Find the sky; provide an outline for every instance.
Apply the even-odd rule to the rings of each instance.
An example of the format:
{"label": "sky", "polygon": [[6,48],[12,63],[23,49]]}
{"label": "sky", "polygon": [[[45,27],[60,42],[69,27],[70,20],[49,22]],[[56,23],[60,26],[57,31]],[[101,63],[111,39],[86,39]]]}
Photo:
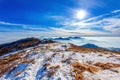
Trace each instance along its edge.
{"label": "sky", "polygon": [[119,6],[120,0],[0,0],[0,38],[2,41],[6,40],[23,38],[24,37],[47,37],[66,36],[120,36],[120,4]]}

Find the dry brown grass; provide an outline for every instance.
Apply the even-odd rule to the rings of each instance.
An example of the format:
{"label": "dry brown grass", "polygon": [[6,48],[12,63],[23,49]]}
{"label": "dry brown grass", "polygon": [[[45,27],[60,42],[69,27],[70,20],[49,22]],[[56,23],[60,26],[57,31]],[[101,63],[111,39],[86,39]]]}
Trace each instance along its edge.
{"label": "dry brown grass", "polygon": [[21,74],[23,72],[21,71],[18,72],[14,75],[17,76]]}
{"label": "dry brown grass", "polygon": [[120,64],[110,63],[103,63],[99,62],[94,64],[94,65],[83,64],[76,62],[75,62],[71,64],[73,68],[72,72],[75,72],[76,73],[75,78],[75,80],[85,80],[84,76],[81,74],[86,71],[90,72],[94,74],[97,72],[99,72],[99,71],[108,69],[118,73],[118,71],[116,70],[112,70],[112,68],[116,68],[120,67]]}
{"label": "dry brown grass", "polygon": [[26,57],[27,56],[23,57],[22,56],[28,53],[25,53],[24,51],[22,52],[16,53],[11,55],[7,57],[1,58],[0,61],[0,76],[1,76],[7,72],[10,73],[20,64],[27,64],[31,63],[34,64],[35,62],[35,60],[33,59],[31,60]]}
{"label": "dry brown grass", "polygon": [[116,57],[117,60],[120,60],[120,57]]}
{"label": "dry brown grass", "polygon": [[120,64],[110,63],[104,63],[98,62],[94,64],[94,65],[99,67],[103,69],[107,69],[116,68],[120,67]]}
{"label": "dry brown grass", "polygon": [[100,69],[97,67],[90,65],[85,64],[81,64],[77,62],[74,62],[72,65],[74,69],[73,71],[79,73],[86,71],[88,71],[94,73],[98,72]]}
{"label": "dry brown grass", "polygon": [[27,64],[31,63],[34,64],[35,63],[35,59],[31,59],[33,60],[23,60],[19,63]]}
{"label": "dry brown grass", "polygon": [[52,66],[49,68],[49,72],[48,72],[47,76],[50,77],[56,73],[56,70],[60,68],[60,66],[58,65],[56,66]]}
{"label": "dry brown grass", "polygon": [[46,67],[50,66],[50,63],[47,63],[43,65]]}
{"label": "dry brown grass", "polygon": [[75,61],[79,61],[78,60],[70,57],[62,60],[61,59],[61,63],[65,63],[70,64]]}
{"label": "dry brown grass", "polygon": [[79,62],[75,62],[71,64],[73,67],[73,71],[78,73],[85,72],[83,71],[87,70],[88,66],[87,66],[83,64],[77,63]]}
{"label": "dry brown grass", "polygon": [[8,72],[9,73],[13,70],[15,69],[17,64],[15,63],[12,64],[8,63],[9,64],[0,65],[0,78],[4,73]]}
{"label": "dry brown grass", "polygon": [[58,65],[56,66],[52,66],[49,68],[55,70],[61,67]]}
{"label": "dry brown grass", "polygon": [[85,62],[91,65],[95,62],[93,61],[87,61]]}
{"label": "dry brown grass", "polygon": [[63,63],[64,63],[71,60],[73,58],[68,58],[60,61],[62,62]]}
{"label": "dry brown grass", "polygon": [[85,80],[84,76],[80,73],[77,73],[75,76],[75,80]]}
{"label": "dry brown grass", "polygon": [[71,71],[76,73],[75,78],[75,80],[85,80],[84,76],[82,74],[83,72],[88,71],[94,74],[102,69],[99,69],[101,68],[94,66],[85,64],[77,63],[79,62],[75,62],[71,64],[73,68],[73,71]]}
{"label": "dry brown grass", "polygon": [[88,71],[95,74],[96,72],[100,71],[100,68],[93,66],[89,66],[88,69]]}
{"label": "dry brown grass", "polygon": [[56,71],[52,70],[48,72],[47,77],[50,77],[56,73],[54,72]]}

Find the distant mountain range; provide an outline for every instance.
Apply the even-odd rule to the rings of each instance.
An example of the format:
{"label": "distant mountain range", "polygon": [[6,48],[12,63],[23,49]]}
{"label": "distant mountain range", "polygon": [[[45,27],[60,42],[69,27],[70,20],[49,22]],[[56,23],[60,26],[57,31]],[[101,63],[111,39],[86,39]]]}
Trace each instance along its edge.
{"label": "distant mountain range", "polygon": [[[108,48],[101,47],[97,45],[91,43],[87,43],[87,44],[82,45],[79,47],[88,48],[99,48],[107,50],[120,52],[120,48],[116,48],[112,47]],[[48,38],[51,40],[56,41],[67,40],[65,41],[70,40],[76,40],[76,39],[80,40],[85,39],[77,36],[70,36],[68,37],[62,37],[52,38]]]}
{"label": "distant mountain range", "polygon": [[88,48],[98,48],[108,50],[113,51],[120,52],[120,48],[113,48],[115,47],[108,48],[100,47],[94,44],[89,43],[85,44],[79,47]]}
{"label": "distant mountain range", "polygon": [[52,38],[49,39],[53,40],[65,40],[78,39],[83,39],[83,38],[75,36],[71,37],[72,36],[68,37],[64,37]]}

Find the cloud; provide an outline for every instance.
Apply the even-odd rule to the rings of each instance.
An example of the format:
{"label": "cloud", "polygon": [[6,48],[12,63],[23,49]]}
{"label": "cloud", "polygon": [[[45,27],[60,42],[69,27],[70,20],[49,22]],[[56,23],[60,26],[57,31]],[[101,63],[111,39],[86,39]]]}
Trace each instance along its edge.
{"label": "cloud", "polygon": [[112,11],[112,13],[115,13],[120,12],[120,10],[116,10]]}
{"label": "cloud", "polygon": [[0,20],[0,24],[3,25],[8,25],[19,26],[24,26],[24,24],[20,24],[12,23],[1,21]]}
{"label": "cloud", "polygon": [[[102,7],[106,5],[100,0],[101,1],[97,0],[79,0],[78,3],[79,4],[81,8],[86,9],[91,9],[96,7]],[[101,5],[102,5],[103,6],[101,6]]]}
{"label": "cloud", "polygon": [[[61,27],[60,28],[54,27],[45,27],[33,25],[18,24],[14,23],[2,22],[1,20],[0,24],[5,25],[11,25],[17,27],[22,27],[22,29],[20,29],[20,30],[16,28],[17,29],[12,29],[12,30],[9,28],[0,27],[0,29],[4,31],[16,32],[20,31],[21,32],[27,31],[25,32],[37,32],[41,33],[40,37],[41,35],[42,37],[42,32],[43,34],[44,36],[48,36],[48,34],[50,34],[49,36],[64,36],[77,35],[81,36],[82,35],[92,35],[96,36],[103,35],[109,35],[114,36],[112,35],[120,36],[120,18],[118,17],[120,17],[119,13],[120,15],[120,10],[115,10],[109,13],[98,16],[84,20],[80,21],[76,21],[75,19],[68,19],[68,18],[64,20],[62,20],[62,22],[57,25],[61,25]],[[57,19],[61,18],[61,16],[52,16],[52,18],[56,18]],[[45,32],[46,35],[44,35]],[[46,33],[47,31],[47,35]]]}
{"label": "cloud", "polygon": [[[48,31],[48,29],[47,28],[35,25],[22,24],[12,23],[1,21],[0,22],[0,31],[8,31],[12,32],[15,31],[13,32],[24,31],[42,31],[40,32],[44,31]],[[6,26],[8,27],[3,27]],[[12,30],[11,28],[12,26]],[[1,25],[2,25],[2,26],[1,27]]]}
{"label": "cloud", "polygon": [[[1,38],[0,42],[4,42],[11,41],[22,38],[29,37],[37,37],[39,38],[44,36],[45,37],[50,37],[67,36],[120,36],[120,17],[119,13],[120,15],[120,10],[115,10],[109,13],[94,17],[80,21],[75,19],[67,18],[64,17],[64,18],[61,22],[57,23],[58,26],[62,26],[61,27],[53,26],[46,27],[42,26],[32,25],[20,24],[12,23],[1,21],[0,22],[0,38]],[[62,17],[60,16],[52,16],[53,19],[61,19]],[[4,27],[4,25],[6,26],[8,27]]]}
{"label": "cloud", "polygon": [[52,15],[54,16],[49,16],[47,17],[55,20],[62,20],[66,18],[64,16],[60,16]]}
{"label": "cloud", "polygon": [[63,36],[87,36],[91,35],[89,36],[102,35],[108,35],[108,33],[99,31],[94,31],[90,29],[77,29],[77,28],[69,30],[70,29],[60,28],[53,28],[52,30],[58,34],[62,35],[61,36],[65,35]]}
{"label": "cloud", "polygon": [[68,30],[68,29],[75,32],[75,30],[78,34],[78,32],[81,33],[85,33],[87,35],[111,35],[111,36],[115,35],[120,36],[119,31],[120,33],[119,29],[120,31],[120,17],[119,13],[120,15],[120,10],[115,10],[109,13],[98,16],[84,20],[80,21],[76,21],[75,19],[71,20],[72,19],[63,22],[63,23],[60,24],[64,26],[61,28]]}

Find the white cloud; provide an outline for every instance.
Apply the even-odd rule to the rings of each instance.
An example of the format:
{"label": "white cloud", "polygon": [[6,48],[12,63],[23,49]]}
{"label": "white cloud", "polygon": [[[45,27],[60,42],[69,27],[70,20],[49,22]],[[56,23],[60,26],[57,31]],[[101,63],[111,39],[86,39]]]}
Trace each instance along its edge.
{"label": "white cloud", "polygon": [[24,24],[20,24],[12,23],[1,21],[0,20],[0,24],[3,25],[8,25],[19,26],[24,26]]}
{"label": "white cloud", "polygon": [[62,20],[66,18],[64,16],[60,16],[52,15],[54,16],[49,16],[47,17],[55,20]]}
{"label": "white cloud", "polygon": [[111,13],[115,13],[120,12],[120,10],[115,10]]}
{"label": "white cloud", "polygon": [[[80,35],[84,36],[91,35],[95,36],[104,35],[102,36],[106,35],[113,36],[117,35],[120,36],[120,17],[119,13],[120,15],[120,10],[116,10],[109,13],[105,14],[95,17],[80,21],[78,21],[74,19],[65,18],[65,20],[61,20],[63,21],[58,24],[59,25],[64,25],[60,27],[62,28],[49,27],[48,29],[47,27],[45,28],[40,26],[32,25],[20,24],[12,23],[1,21],[0,20],[0,25],[6,25],[10,26],[9,25],[17,27],[20,27],[24,28],[20,30],[15,29],[11,29],[3,26],[4,27],[0,27],[0,30],[6,30],[6,32],[0,32],[0,36],[1,40],[0,40],[1,42],[5,42],[14,40],[26,37],[42,37],[40,36],[49,37],[66,36],[82,36]],[[94,30],[91,28],[101,28],[105,31],[99,30]],[[59,19],[62,17],[56,16],[51,17],[54,18]]]}
{"label": "white cloud", "polygon": [[[44,31],[48,31],[49,29],[39,26],[34,25],[22,24],[12,23],[1,21],[0,20],[0,25],[1,25],[3,26],[0,26],[0,30],[6,31],[15,31],[15,32],[18,31],[28,31],[26,30],[30,31],[34,30],[35,32],[35,30]],[[9,26],[11,26],[15,28],[12,28],[12,30],[11,29],[10,27],[9,29]],[[4,26],[2,25],[7,25],[8,27],[4,27]],[[18,29],[19,26],[21,29]]]}
{"label": "white cloud", "polygon": [[[64,27],[61,28],[65,29],[69,29],[72,28],[71,32],[72,30],[73,32],[73,30],[77,32],[78,31],[80,31],[82,33],[86,33],[86,35],[112,35],[110,36],[115,35],[119,35],[120,37],[119,31],[120,33],[119,28],[120,30],[120,17],[119,13],[120,15],[120,10],[115,10],[109,13],[105,14],[95,17],[80,21],[76,21],[75,19],[71,20],[71,19],[66,21],[60,24],[63,24]],[[98,29],[94,30],[91,28],[100,28],[104,30],[98,30],[100,31],[96,30]]]}
{"label": "white cloud", "polygon": [[[97,7],[103,7],[106,5],[100,0],[101,1],[97,0],[77,0],[79,5],[80,5],[81,8],[85,9],[89,9]],[[101,6],[101,5],[102,5],[103,6]]]}
{"label": "white cloud", "polygon": [[104,32],[91,30],[89,29],[78,29],[76,28],[71,30],[62,28],[53,28],[53,32],[54,30],[57,34],[69,36],[73,35],[80,36],[85,36],[89,35],[87,36],[91,35],[89,36],[100,35],[108,35],[108,33]]}

